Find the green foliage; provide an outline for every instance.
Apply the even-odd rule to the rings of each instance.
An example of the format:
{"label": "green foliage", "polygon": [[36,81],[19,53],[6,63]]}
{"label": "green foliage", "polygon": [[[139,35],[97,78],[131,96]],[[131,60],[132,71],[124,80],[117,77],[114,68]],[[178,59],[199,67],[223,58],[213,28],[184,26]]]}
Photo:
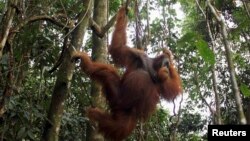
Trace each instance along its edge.
{"label": "green foliage", "polygon": [[109,1],[110,12],[113,13],[117,13],[118,9],[122,6],[122,2],[124,1],[121,0],[111,0],[113,1]]}
{"label": "green foliage", "polygon": [[[149,141],[155,141],[156,139],[161,140],[165,140],[169,138],[170,134],[170,130],[169,128],[170,124],[169,122],[170,116],[168,111],[164,109],[160,108],[158,108],[156,112],[153,116],[151,116],[149,120],[143,124],[142,129],[140,123],[138,124],[137,129],[127,140],[127,141],[131,141],[138,140],[138,135],[142,137],[139,138]],[[142,130],[144,131],[141,131]]]}
{"label": "green foliage", "polygon": [[185,110],[184,112],[183,110],[182,116],[182,120],[178,128],[178,130],[182,133],[186,134],[194,132],[198,132],[202,130],[205,126],[204,126],[206,122],[199,113],[193,113],[195,114],[188,112],[190,111]]}
{"label": "green foliage", "polygon": [[160,7],[160,9],[156,7],[149,7],[155,11],[160,12],[161,15],[162,13],[162,17],[158,17],[154,18],[152,22],[150,24],[150,42],[152,49],[153,52],[157,52],[162,49],[161,48],[165,47],[169,47],[173,52],[176,48],[176,40],[179,33],[178,32],[178,28],[180,21],[177,16],[176,11],[176,9],[175,9],[171,6],[175,4],[175,2],[173,1],[161,1],[158,3],[156,2],[152,4]]}
{"label": "green foliage", "polygon": [[214,3],[217,9],[224,10],[230,10],[235,7],[233,6],[235,5],[233,1],[231,0],[222,0],[224,1],[220,0],[215,0]]}
{"label": "green foliage", "polygon": [[233,11],[233,15],[236,25],[237,23],[237,28],[233,29],[232,32],[233,39],[234,39],[239,42],[240,42],[240,38],[241,36],[239,35],[243,33],[241,32],[245,33],[243,32],[248,32],[249,30],[250,17],[249,19],[246,15],[246,12],[243,7],[241,7],[237,8],[237,9]]}
{"label": "green foliage", "polygon": [[74,111],[71,111],[71,113],[65,113],[62,119],[62,126],[63,128],[61,130],[60,140],[68,140],[81,141],[82,138],[86,138],[86,134],[83,133],[86,132],[87,128],[87,119],[81,115],[77,114],[74,114]]}
{"label": "green foliage", "polygon": [[195,42],[195,39],[198,38],[196,33],[194,32],[189,32],[185,34],[178,40],[178,45],[180,46],[184,46],[191,43]]}
{"label": "green foliage", "polygon": [[211,65],[214,65],[215,63],[215,56],[213,52],[209,47],[207,43],[208,42],[206,42],[203,40],[198,40],[195,44],[196,48],[197,48],[200,55],[204,60],[205,62]]}
{"label": "green foliage", "polygon": [[[38,140],[41,135],[41,132],[40,132],[43,127],[43,122],[46,118],[45,110],[41,107],[32,102],[28,103],[27,100],[31,98],[27,96],[26,97],[20,96],[15,96],[17,97],[13,97],[9,100],[9,104],[7,105],[8,109],[3,118],[5,119],[5,123],[1,123],[0,125],[2,130],[0,130],[1,133],[5,135],[5,139],[12,141],[25,139],[32,140]],[[7,123],[12,123],[10,124],[5,124]]]}
{"label": "green foliage", "polygon": [[[5,4],[5,2],[1,0],[0,3],[0,10],[3,11]],[[0,19],[1,19],[3,15],[1,13],[0,16],[1,18]]]}
{"label": "green foliage", "polygon": [[240,87],[240,89],[242,93],[245,97],[250,97],[250,90],[246,84],[242,83]]}
{"label": "green foliage", "polygon": [[193,133],[191,134],[187,134],[186,137],[182,137],[182,139],[180,140],[185,141],[200,141],[205,140],[197,133]]}
{"label": "green foliage", "polygon": [[196,50],[198,53],[203,59],[206,63],[212,66],[215,64],[215,56],[212,50],[209,48],[208,43],[201,38],[200,37],[196,32],[190,32],[186,33],[183,37],[178,40],[178,46],[183,47],[187,47],[191,46],[196,48]]}

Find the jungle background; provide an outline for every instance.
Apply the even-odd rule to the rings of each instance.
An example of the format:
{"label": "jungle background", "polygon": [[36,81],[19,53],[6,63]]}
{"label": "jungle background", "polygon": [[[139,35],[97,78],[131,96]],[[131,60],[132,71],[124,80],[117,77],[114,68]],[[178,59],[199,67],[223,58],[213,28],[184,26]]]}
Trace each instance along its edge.
{"label": "jungle background", "polygon": [[[78,65],[70,61],[70,55],[74,49],[88,52],[93,60],[106,63],[112,63],[107,50],[112,33],[115,20],[115,15],[121,5],[125,0],[6,0],[0,0],[0,121],[0,141],[37,140],[62,141],[66,140],[83,141],[101,141],[105,140],[96,130],[86,117],[85,112],[86,108],[92,106],[107,108],[101,94],[101,87],[92,81],[79,69]],[[155,114],[145,123],[139,123],[136,129],[127,141],[135,140],[140,141],[169,141],[194,141],[207,140],[207,129],[209,124],[250,124],[250,14],[250,0],[131,0],[129,4],[129,43],[153,56],[159,53],[163,47],[169,48],[174,55],[175,63],[182,78],[184,91],[182,96],[173,102],[161,102]]]}

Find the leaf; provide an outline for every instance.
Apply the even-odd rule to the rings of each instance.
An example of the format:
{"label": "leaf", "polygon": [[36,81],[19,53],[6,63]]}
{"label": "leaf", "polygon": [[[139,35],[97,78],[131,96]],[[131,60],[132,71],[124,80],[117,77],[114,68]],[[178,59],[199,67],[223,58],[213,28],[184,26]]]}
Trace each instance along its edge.
{"label": "leaf", "polygon": [[177,43],[179,47],[186,48],[191,45],[193,45],[195,40],[196,40],[196,33],[194,32],[189,32],[187,33],[180,38]]}
{"label": "leaf", "polygon": [[23,127],[18,131],[17,135],[17,139],[20,139],[24,137],[26,135],[24,135],[26,130],[25,127]]}
{"label": "leaf", "polygon": [[28,131],[28,136],[33,140],[35,140],[35,135],[30,131]]}
{"label": "leaf", "polygon": [[243,95],[247,97],[250,97],[250,90],[246,84],[242,83],[240,87],[240,89]]}
{"label": "leaf", "polygon": [[214,65],[215,63],[215,56],[213,52],[208,46],[207,42],[203,40],[198,40],[195,44],[196,48],[197,47],[199,55],[203,58],[205,62],[211,65]]}
{"label": "leaf", "polygon": [[195,39],[196,37],[196,33],[194,32],[190,32],[186,33],[184,36],[183,35],[179,41],[182,42],[189,42]]}

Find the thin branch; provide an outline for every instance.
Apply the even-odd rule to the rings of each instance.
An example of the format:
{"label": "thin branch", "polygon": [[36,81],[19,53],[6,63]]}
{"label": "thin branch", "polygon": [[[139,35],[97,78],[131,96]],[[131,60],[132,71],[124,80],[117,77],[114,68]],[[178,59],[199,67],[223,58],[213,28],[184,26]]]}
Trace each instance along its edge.
{"label": "thin branch", "polygon": [[196,90],[202,100],[209,109],[212,114],[214,114],[214,111],[211,106],[207,101],[203,95],[201,93],[199,82],[200,78],[199,80],[197,72],[196,70],[194,73],[194,81],[196,88]]}
{"label": "thin branch", "polygon": [[248,9],[247,3],[243,0],[241,0],[243,4],[244,9],[245,8],[248,18],[250,18],[250,13]]}
{"label": "thin branch", "polygon": [[[62,49],[61,54],[59,58],[55,64],[48,72],[51,73],[55,71],[61,64],[65,56],[65,53],[68,47],[69,43],[68,44],[69,40],[69,36],[66,36],[64,39],[64,41]],[[69,31],[66,32],[66,33],[67,34]]]}
{"label": "thin branch", "polygon": [[[33,23],[34,22],[43,20],[48,21],[60,27],[66,28],[70,29],[74,27],[73,26],[72,24],[67,24],[63,23],[59,20],[56,18],[61,17],[64,15],[60,14],[59,15],[53,16],[43,15],[33,16],[26,19],[20,23],[12,30],[17,31],[18,31],[26,25],[30,23]],[[70,22],[68,23],[72,23],[74,22]]]}

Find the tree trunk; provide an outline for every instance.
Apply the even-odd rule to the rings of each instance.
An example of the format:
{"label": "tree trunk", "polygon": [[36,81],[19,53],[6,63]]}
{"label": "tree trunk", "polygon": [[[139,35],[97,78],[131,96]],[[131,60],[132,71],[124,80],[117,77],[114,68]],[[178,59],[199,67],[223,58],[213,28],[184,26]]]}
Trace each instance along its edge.
{"label": "tree trunk", "polygon": [[247,118],[247,124],[250,124],[250,101],[248,99],[247,112],[246,111],[247,115],[246,114]]}
{"label": "tree trunk", "polygon": [[[217,84],[216,67],[215,69],[216,64],[214,64],[212,68],[212,75],[213,89],[215,96],[215,102],[216,110],[215,114],[212,115],[216,116],[213,118],[215,119],[214,124],[222,124],[221,114],[220,107],[220,99],[218,91]],[[215,53],[215,48],[214,50],[215,45],[215,41],[213,36],[211,30],[209,22],[210,22],[207,17],[204,11],[201,7],[198,1],[199,0],[196,0],[196,3],[198,7],[202,13],[202,14],[206,20],[206,23],[208,31],[209,37],[211,41],[211,44],[213,52]]]}
{"label": "tree trunk", "polygon": [[[14,7],[17,3],[19,1],[15,0],[9,0],[7,4],[7,11],[5,12],[1,22],[0,41],[0,60],[2,59],[3,49],[7,46],[6,43],[8,39],[12,25],[16,10]],[[3,93],[1,97],[0,95],[0,118],[5,112],[5,106],[6,98],[12,95],[13,89],[13,78],[14,80],[13,68],[14,62],[13,55],[12,40],[11,43],[8,44],[8,49],[7,47],[8,52],[8,56],[9,56],[8,60],[8,64],[9,70],[7,75],[5,87]]]}
{"label": "tree trunk", "polygon": [[[93,31],[92,38],[93,47],[92,50],[92,57],[93,61],[101,62],[106,63],[107,61],[107,37],[105,33],[102,38],[98,37]],[[101,28],[104,27],[107,23],[107,8],[108,8],[107,4],[107,0],[95,0],[94,3],[94,10],[93,19]],[[91,89],[91,93],[93,104],[93,106],[101,108],[104,108],[105,102],[104,98],[102,95],[101,86],[98,84],[94,82],[93,81]],[[97,131],[98,127],[94,128],[95,129],[91,128],[91,125],[89,125],[88,130],[88,134],[89,136],[87,138],[88,141],[103,141],[104,139],[104,137]]]}
{"label": "tree trunk", "polygon": [[8,2],[8,6],[7,11],[4,15],[3,20],[1,22],[2,26],[1,28],[2,30],[0,34],[0,59],[1,61],[3,51],[3,47],[4,48],[10,32],[10,30],[12,26],[13,19],[15,15],[16,11],[16,8],[13,6],[16,6],[18,1],[19,0],[9,0]]}
{"label": "tree trunk", "polygon": [[232,82],[232,90],[235,97],[236,104],[238,113],[238,117],[239,117],[240,124],[246,124],[246,120],[243,109],[242,102],[239,89],[236,78],[236,75],[232,59],[230,43],[229,44],[228,36],[226,28],[226,26],[223,20],[215,8],[211,5],[210,0],[207,0],[208,5],[215,17],[220,25],[222,37],[223,37],[223,41],[226,53],[226,57],[229,69],[231,84]]}
{"label": "tree trunk", "polygon": [[79,50],[82,45],[84,36],[85,31],[86,33],[86,28],[88,27],[88,23],[89,19],[91,6],[92,4],[91,0],[86,0],[83,2],[83,6],[85,6],[88,11],[83,10],[80,14],[78,20],[81,23],[75,24],[77,25],[75,29],[72,34],[72,37],[71,46],[66,50],[64,59],[58,71],[56,83],[54,88],[51,102],[50,107],[48,113],[48,120],[46,121],[44,130],[43,135],[41,140],[46,141],[58,141],[59,139],[59,134],[61,122],[62,117],[64,108],[64,102],[67,97],[69,93],[72,76],[73,75],[74,65],[71,61],[71,54],[74,50],[73,47],[77,50]]}

